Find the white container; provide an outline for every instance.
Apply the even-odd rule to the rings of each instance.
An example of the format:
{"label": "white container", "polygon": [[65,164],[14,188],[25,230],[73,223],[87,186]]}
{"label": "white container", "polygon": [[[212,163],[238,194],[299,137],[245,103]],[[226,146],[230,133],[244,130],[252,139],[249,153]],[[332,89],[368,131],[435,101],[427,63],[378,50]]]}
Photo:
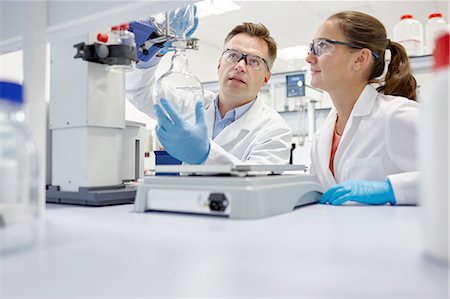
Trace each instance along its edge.
{"label": "white container", "polygon": [[428,21],[426,25],[425,32],[425,54],[432,54],[435,46],[436,38],[444,34],[448,31],[448,27],[446,23],[442,17],[442,13],[433,13],[429,15]]}
{"label": "white container", "polygon": [[420,199],[423,211],[424,247],[426,254],[444,263],[448,263],[448,211],[449,193],[448,152],[449,154],[448,142],[450,138],[448,126],[449,112],[448,108],[449,95],[448,84],[450,68],[449,65],[449,49],[450,37],[448,33],[438,39],[434,56],[435,64],[433,78],[434,85],[429,94],[422,103],[422,121],[420,125],[419,153],[421,172]]}
{"label": "white container", "polygon": [[407,14],[402,16],[401,15],[401,20],[394,26],[393,31],[393,40],[401,44],[406,50],[408,56],[418,56],[423,55],[423,27],[421,23],[413,18],[413,15]]}

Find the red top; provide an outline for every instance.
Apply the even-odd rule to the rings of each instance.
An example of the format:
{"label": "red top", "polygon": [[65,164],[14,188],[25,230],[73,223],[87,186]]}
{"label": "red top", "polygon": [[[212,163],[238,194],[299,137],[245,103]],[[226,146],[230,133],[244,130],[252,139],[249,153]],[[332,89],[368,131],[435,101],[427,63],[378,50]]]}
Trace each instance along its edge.
{"label": "red top", "polygon": [[436,45],[435,49],[433,53],[434,57],[434,70],[436,70],[447,67],[449,66],[450,46],[450,33],[446,33],[442,35],[436,40]]}
{"label": "red top", "polygon": [[431,18],[440,17],[442,18],[442,13],[434,13],[430,14],[428,18],[431,19]]}
{"label": "red top", "polygon": [[105,44],[108,40],[108,35],[105,33],[98,33],[97,38],[97,40],[101,42],[105,42]]}
{"label": "red top", "polygon": [[406,15],[402,15],[400,19],[402,20],[405,19],[412,19],[413,17],[413,15],[411,14],[404,14]]}

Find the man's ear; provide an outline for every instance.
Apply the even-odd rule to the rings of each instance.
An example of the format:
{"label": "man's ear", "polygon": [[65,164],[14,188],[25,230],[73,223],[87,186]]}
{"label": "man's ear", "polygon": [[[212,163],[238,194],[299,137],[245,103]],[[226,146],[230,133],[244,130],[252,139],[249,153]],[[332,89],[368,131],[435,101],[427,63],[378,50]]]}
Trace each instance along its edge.
{"label": "man's ear", "polygon": [[264,80],[261,86],[261,87],[266,85],[271,77],[272,73],[270,71],[268,72],[267,73],[264,78]]}

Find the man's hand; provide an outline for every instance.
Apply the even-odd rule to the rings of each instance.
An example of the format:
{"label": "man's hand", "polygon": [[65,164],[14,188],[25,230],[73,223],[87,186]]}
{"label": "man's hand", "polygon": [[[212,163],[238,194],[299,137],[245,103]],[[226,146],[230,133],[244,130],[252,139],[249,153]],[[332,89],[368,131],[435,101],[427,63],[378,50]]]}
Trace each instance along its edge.
{"label": "man's hand", "polygon": [[[195,105],[196,123],[193,125],[187,123],[172,106],[168,103],[166,99],[161,99],[160,104],[155,105],[154,108],[158,120],[158,124],[156,128],[157,135],[161,143],[166,151],[175,158],[184,162],[191,164],[201,164],[205,162],[210,152],[210,144],[203,111],[203,103],[199,101]],[[167,111],[167,115],[163,110]]]}

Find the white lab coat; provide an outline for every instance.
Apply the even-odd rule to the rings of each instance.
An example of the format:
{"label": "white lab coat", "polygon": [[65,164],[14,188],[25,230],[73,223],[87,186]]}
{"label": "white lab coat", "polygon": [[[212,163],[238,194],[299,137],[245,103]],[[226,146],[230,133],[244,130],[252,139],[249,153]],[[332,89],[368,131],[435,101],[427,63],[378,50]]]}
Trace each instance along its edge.
{"label": "white lab coat", "polygon": [[402,97],[390,96],[378,93],[373,86],[367,85],[356,102],[344,130],[334,158],[334,178],[329,167],[332,140],[337,114],[333,107],[323,125],[316,132],[313,140],[311,154],[311,173],[316,173],[325,190],[334,185],[353,179],[381,181],[388,177],[393,188],[397,204],[416,204],[418,200],[418,177],[417,144],[419,117],[419,104],[415,102]]}
{"label": "white lab coat", "polygon": [[[211,148],[208,158],[205,162],[206,165],[217,164],[268,164],[286,164],[289,162],[292,139],[291,129],[284,120],[275,110],[258,99],[253,104],[250,109],[239,118],[224,129],[212,140],[213,129],[215,118],[215,114],[214,101],[217,95],[209,91],[205,91],[204,105],[205,109],[205,120],[208,127],[208,132],[210,140]],[[151,88],[155,81],[154,72],[156,68],[151,68],[146,70],[142,70],[138,69],[133,72],[127,74],[127,99],[141,111],[154,118],[153,104],[151,93]],[[192,112],[192,117],[195,117]]]}

